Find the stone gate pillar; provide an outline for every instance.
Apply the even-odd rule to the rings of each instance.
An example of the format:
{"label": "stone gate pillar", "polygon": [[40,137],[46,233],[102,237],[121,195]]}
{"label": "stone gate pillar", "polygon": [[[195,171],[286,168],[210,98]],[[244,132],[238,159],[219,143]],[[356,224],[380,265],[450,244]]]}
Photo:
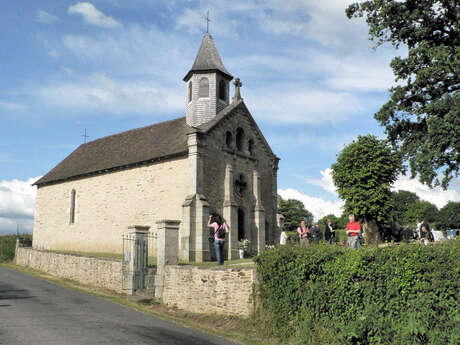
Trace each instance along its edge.
{"label": "stone gate pillar", "polygon": [[255,200],[254,216],[254,220],[255,226],[257,233],[257,251],[259,255],[265,248],[265,210],[262,203],[261,196],[260,176],[257,170],[254,170],[253,175],[253,192]]}
{"label": "stone gate pillar", "polygon": [[231,164],[227,164],[226,169],[224,184],[224,195],[223,216],[227,223],[230,229],[228,236],[227,243],[228,246],[227,251],[228,255],[227,259],[230,260],[236,259],[239,257],[238,252],[238,223],[237,212],[238,208],[236,203],[234,199],[233,182],[233,168]]}
{"label": "stone gate pillar", "polygon": [[127,227],[131,232],[129,236],[130,240],[129,257],[128,266],[127,289],[133,292],[144,288],[144,276],[147,266],[148,257],[147,236],[150,227],[148,226],[135,225]]}
{"label": "stone gate pillar", "polygon": [[165,272],[165,265],[178,265],[178,242],[179,236],[178,236],[180,221],[176,220],[162,220],[157,222],[157,271],[155,277],[155,297],[161,301],[163,293]]}

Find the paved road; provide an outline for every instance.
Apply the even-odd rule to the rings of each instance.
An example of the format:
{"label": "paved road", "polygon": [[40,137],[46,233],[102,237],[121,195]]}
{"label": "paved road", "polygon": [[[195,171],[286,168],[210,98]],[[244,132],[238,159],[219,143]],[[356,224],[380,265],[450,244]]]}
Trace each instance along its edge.
{"label": "paved road", "polygon": [[114,345],[166,344],[170,345],[232,345],[229,341],[179,326],[175,324],[96,297],[72,289],[61,287],[44,280],[7,268],[0,266],[0,345],[97,345],[101,344]]}

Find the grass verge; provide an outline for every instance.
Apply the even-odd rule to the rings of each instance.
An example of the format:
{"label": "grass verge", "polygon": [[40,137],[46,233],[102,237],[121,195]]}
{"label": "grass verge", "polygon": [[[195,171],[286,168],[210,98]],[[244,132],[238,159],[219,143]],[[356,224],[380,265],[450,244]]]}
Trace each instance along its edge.
{"label": "grass verge", "polygon": [[0,265],[46,280],[60,286],[77,290],[133,309],[171,321],[179,325],[194,329],[228,339],[246,345],[257,345],[261,344],[270,345],[275,345],[280,344],[275,340],[266,338],[258,332],[255,322],[252,318],[248,319],[238,318],[240,317],[192,313],[181,310],[166,307],[149,299],[135,299],[131,296],[116,293],[106,289],[97,288],[66,279],[59,278],[33,269],[18,266],[12,263],[0,263]]}

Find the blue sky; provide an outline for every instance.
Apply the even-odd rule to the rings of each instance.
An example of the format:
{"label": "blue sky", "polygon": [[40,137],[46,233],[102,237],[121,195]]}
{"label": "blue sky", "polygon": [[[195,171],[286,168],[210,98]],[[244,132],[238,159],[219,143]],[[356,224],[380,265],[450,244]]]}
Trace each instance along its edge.
{"label": "blue sky", "polygon": [[[321,1],[309,0],[157,1],[143,0],[93,0],[89,2],[45,0],[37,1],[18,0],[3,2],[0,14],[0,177],[0,232],[11,231],[19,224],[25,231],[32,228],[34,190],[29,183],[51,169],[83,141],[82,134],[87,127],[89,140],[185,115],[185,86],[182,79],[192,65],[205,30],[204,15],[209,8],[212,22],[209,28],[226,68],[243,82],[242,96],[276,154],[280,157],[279,186],[281,196],[298,198],[318,217],[330,213],[339,213],[341,204],[332,186],[329,169],[341,148],[360,134],[372,133],[382,137],[384,133],[373,118],[374,113],[388,98],[387,89],[395,82],[388,64],[393,56],[406,53],[385,46],[373,51],[373,43],[368,41],[367,27],[363,21],[347,19],[343,11],[351,1],[339,0]],[[460,200],[460,185],[456,179],[449,191],[431,190],[403,176],[394,187],[411,190],[441,207],[448,200]]]}

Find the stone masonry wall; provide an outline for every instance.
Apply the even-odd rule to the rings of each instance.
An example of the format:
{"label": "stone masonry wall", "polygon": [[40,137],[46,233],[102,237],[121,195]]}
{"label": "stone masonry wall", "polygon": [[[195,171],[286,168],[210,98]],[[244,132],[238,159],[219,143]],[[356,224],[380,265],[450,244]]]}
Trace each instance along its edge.
{"label": "stone masonry wall", "polygon": [[[165,269],[164,287],[162,301],[165,305],[195,313],[208,314],[236,315],[242,317],[248,317],[252,314],[254,306],[253,288],[257,281],[256,269],[250,268],[206,268],[191,266],[167,265]],[[122,261],[89,257],[45,251],[29,248],[17,247],[15,260],[17,265],[32,268],[61,278],[70,279],[85,284],[108,289],[119,293],[126,292],[122,290]],[[155,285],[150,281],[151,286]]]}
{"label": "stone masonry wall", "polygon": [[[156,233],[156,221],[163,219],[182,219],[182,204],[189,191],[189,165],[187,157],[183,157],[148,165],[41,187],[37,191],[35,214],[33,247],[37,249],[52,250],[66,250],[92,252],[105,252],[122,253],[122,235],[128,232],[128,226],[135,225],[145,225],[150,226],[150,231]],[[73,188],[76,192],[75,215],[75,224],[69,224],[70,210],[70,195]],[[156,247],[151,254],[155,255]]]}
{"label": "stone masonry wall", "polygon": [[62,278],[70,279],[85,284],[109,289],[118,292],[122,292],[122,265],[121,261],[107,259],[93,258],[75,255],[64,254],[19,247],[16,250],[16,255],[15,260],[17,265],[32,268]]}
{"label": "stone masonry wall", "polygon": [[[242,108],[241,106],[221,121],[205,138],[205,146],[203,150],[205,154],[204,165],[205,180],[205,195],[212,210],[222,213],[224,201],[224,185],[226,164],[230,163],[233,167],[234,178],[241,174],[245,175],[247,186],[243,197],[235,195],[235,201],[246,213],[246,238],[250,239],[254,245],[256,241],[256,234],[253,230],[254,225],[253,212],[256,203],[252,192],[253,184],[253,171],[257,170],[260,175],[261,200],[265,209],[265,216],[268,227],[266,231],[266,243],[272,243],[276,237],[277,230],[276,226],[277,202],[276,169],[274,171],[274,157],[267,149],[263,141]],[[244,131],[243,152],[239,152],[235,147],[236,129],[241,127]],[[233,133],[233,142],[231,151],[226,146],[226,131]],[[252,139],[254,143],[252,155],[248,151],[248,142]]]}
{"label": "stone masonry wall", "polygon": [[236,315],[242,317],[248,317],[252,314],[254,306],[253,293],[253,288],[256,283],[256,270],[247,268],[224,269],[218,268],[204,268],[193,266],[165,266],[165,277],[163,295],[163,303],[169,306],[174,307],[196,313],[204,313],[230,315]]}

